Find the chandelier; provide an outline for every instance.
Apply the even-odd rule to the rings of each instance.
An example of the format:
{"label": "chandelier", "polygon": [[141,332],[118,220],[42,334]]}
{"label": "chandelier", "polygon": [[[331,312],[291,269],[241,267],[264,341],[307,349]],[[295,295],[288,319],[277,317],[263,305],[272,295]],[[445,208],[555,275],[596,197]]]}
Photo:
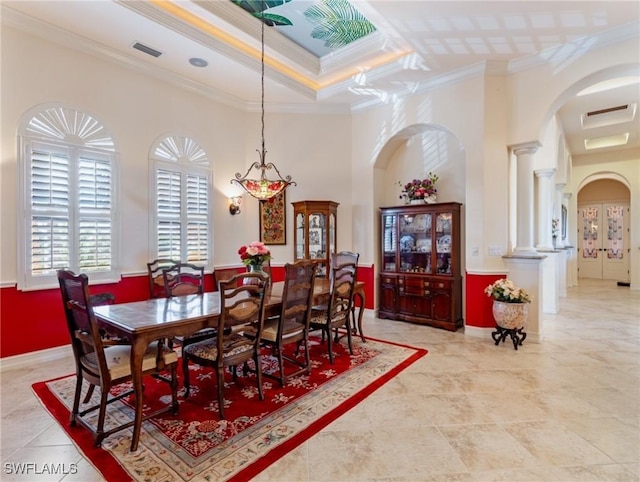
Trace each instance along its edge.
{"label": "chandelier", "polygon": [[[264,17],[265,3],[263,0],[262,5],[262,11],[260,15],[261,23],[261,142],[261,149],[257,149],[259,156],[260,162],[253,162],[243,177],[240,172],[235,174],[235,178],[230,181],[240,186],[249,194],[253,197],[259,200],[267,200],[273,198],[286,189],[289,185],[296,185],[288,174],[284,179],[274,164],[264,162],[266,157],[264,127],[265,127],[264,116],[265,111],[264,106],[264,82],[265,72],[264,53],[265,47],[264,36],[265,24]],[[267,178],[267,171],[274,171],[273,179]],[[248,177],[252,170],[257,170],[259,174],[254,174],[252,179]]]}

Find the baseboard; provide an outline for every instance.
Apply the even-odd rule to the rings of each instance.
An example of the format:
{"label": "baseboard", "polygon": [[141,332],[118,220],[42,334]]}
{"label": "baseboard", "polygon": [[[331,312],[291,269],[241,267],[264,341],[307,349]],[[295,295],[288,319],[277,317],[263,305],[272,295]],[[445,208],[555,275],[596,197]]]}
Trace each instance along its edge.
{"label": "baseboard", "polygon": [[8,357],[0,358],[0,373],[5,372],[3,371],[32,366],[38,366],[45,362],[61,359],[72,354],[72,349],[70,344],[66,345],[27,353]]}

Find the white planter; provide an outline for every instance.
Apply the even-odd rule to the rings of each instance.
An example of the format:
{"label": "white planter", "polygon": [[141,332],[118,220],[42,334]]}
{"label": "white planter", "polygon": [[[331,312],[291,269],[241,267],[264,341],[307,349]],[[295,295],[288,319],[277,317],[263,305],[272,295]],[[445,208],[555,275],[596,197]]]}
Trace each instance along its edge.
{"label": "white planter", "polygon": [[524,327],[528,314],[528,303],[508,303],[494,300],[492,310],[495,321],[498,326],[505,329],[518,329]]}

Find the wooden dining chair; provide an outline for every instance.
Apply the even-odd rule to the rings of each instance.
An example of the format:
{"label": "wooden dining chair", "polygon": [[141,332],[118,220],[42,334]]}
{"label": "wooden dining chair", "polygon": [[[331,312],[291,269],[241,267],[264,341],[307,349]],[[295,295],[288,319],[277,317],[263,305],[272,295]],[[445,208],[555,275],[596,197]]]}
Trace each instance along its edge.
{"label": "wooden dining chair", "polygon": [[[279,368],[277,375],[266,373],[262,375],[274,378],[284,387],[288,379],[303,373],[310,373],[311,369],[308,341],[309,326],[317,264],[309,260],[301,260],[291,264],[284,264],[285,277],[282,295],[282,308],[278,316],[268,318],[265,322],[260,339],[261,344],[271,347],[278,360]],[[297,344],[294,357],[285,355],[285,345]],[[285,373],[284,361],[298,368],[294,372]],[[302,344],[304,348],[304,362],[296,358]],[[256,337],[255,330],[249,329],[245,331],[245,336]]]}
{"label": "wooden dining chair", "polygon": [[[134,426],[134,421],[122,423],[105,430],[106,410],[108,405],[133,393],[132,389],[124,390],[116,396],[109,396],[111,388],[132,381],[130,367],[131,345],[103,339],[91,304],[88,283],[88,277],[84,274],[77,275],[71,271],[60,269],[57,273],[76,367],[76,386],[70,420],[72,426],[78,423],[92,432],[95,446],[100,446],[102,440],[116,432]],[[169,384],[171,392],[171,402],[174,415],[178,412],[176,367],[178,359],[177,354],[159,342],[153,342],[148,348],[142,363],[142,375],[151,375]],[[82,404],[89,403],[94,387],[100,387],[100,402],[80,411],[80,400],[84,379],[89,383],[89,390]],[[98,409],[98,418],[94,425],[84,416]],[[157,411],[144,416],[143,420],[156,416]],[[118,422],[115,417],[109,422]],[[162,373],[169,371],[169,377]]]}
{"label": "wooden dining chair", "polygon": [[189,263],[178,262],[162,268],[162,280],[166,298],[194,294],[203,294],[204,290],[204,267]]}
{"label": "wooden dining chair", "polygon": [[[241,273],[227,280],[219,282],[218,289],[220,296],[220,314],[217,325],[217,337],[184,345],[182,355],[185,395],[186,400],[190,393],[190,385],[188,365],[190,361],[200,365],[214,368],[216,376],[220,419],[224,419],[224,368],[231,367],[234,381],[237,381],[237,366],[253,360],[255,367],[259,397],[263,401],[262,376],[259,342],[264,322],[264,304],[270,278],[259,273]],[[252,340],[242,334],[240,330],[250,326],[255,330],[255,336]],[[257,284],[245,283],[249,280],[256,280]]]}
{"label": "wooden dining chair", "polygon": [[166,296],[163,279],[162,270],[181,261],[169,258],[158,258],[151,262],[147,263],[148,284],[149,294],[150,298],[161,298]]}
{"label": "wooden dining chair", "polygon": [[327,334],[327,340],[330,363],[333,364],[333,343],[339,340],[339,328],[345,328],[348,342],[349,353],[353,355],[350,321],[353,310],[353,294],[356,282],[358,254],[343,251],[342,253],[331,253],[330,291],[328,304],[312,307],[310,330],[322,330],[322,340]]}
{"label": "wooden dining chair", "polygon": [[[162,283],[164,287],[166,298],[172,298],[177,296],[196,295],[202,295],[204,292],[204,267],[195,265],[190,263],[177,262],[162,269]],[[190,343],[213,337],[217,334],[215,328],[204,328],[191,335],[183,336],[175,336],[167,341],[168,346],[172,348],[176,345],[184,345]]]}

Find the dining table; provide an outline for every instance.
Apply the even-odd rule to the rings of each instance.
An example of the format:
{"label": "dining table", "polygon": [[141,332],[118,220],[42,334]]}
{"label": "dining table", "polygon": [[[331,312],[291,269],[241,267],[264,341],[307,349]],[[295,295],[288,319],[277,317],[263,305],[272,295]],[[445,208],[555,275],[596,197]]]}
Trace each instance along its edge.
{"label": "dining table", "polygon": [[[143,419],[143,388],[142,364],[144,355],[150,343],[157,340],[170,339],[177,336],[186,336],[205,328],[216,327],[220,316],[220,294],[216,291],[202,294],[187,295],[168,298],[153,298],[141,301],[99,306],[94,307],[94,312],[99,323],[110,333],[129,340],[131,347],[130,365],[133,389],[135,396],[133,433],[130,450],[137,451]],[[265,316],[276,316],[280,313],[284,281],[271,283],[265,294]],[[359,313],[356,327],[355,304],[352,313],[354,323],[353,330],[366,342],[362,329],[362,317],[365,304],[364,283],[359,281],[354,288],[354,298],[359,298]],[[324,278],[317,278],[314,287],[313,304],[325,303],[329,295],[330,281]],[[165,412],[161,409],[153,414],[154,416]],[[169,405],[165,411],[170,411],[173,407]]]}

